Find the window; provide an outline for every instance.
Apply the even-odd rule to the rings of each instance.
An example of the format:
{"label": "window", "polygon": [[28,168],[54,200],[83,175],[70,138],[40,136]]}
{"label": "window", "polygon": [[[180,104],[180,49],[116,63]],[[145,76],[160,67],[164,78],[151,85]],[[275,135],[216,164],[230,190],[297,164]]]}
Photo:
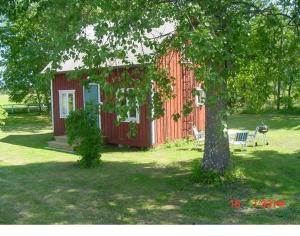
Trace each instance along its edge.
{"label": "window", "polygon": [[60,118],[66,118],[69,114],[71,111],[75,110],[75,90],[59,90],[59,104],[60,114]]}
{"label": "window", "polygon": [[196,90],[195,103],[197,107],[204,105],[205,101],[205,96],[206,98],[204,90],[201,88],[200,87],[196,88]]}
{"label": "window", "polygon": [[[123,122],[134,122],[139,123],[139,112],[137,108],[131,108],[127,113],[127,117],[125,121]],[[125,106],[129,107],[129,101],[128,97],[122,97],[118,96],[118,92],[117,95],[118,99],[122,99],[121,103],[119,103],[123,106]],[[127,88],[126,90],[127,94],[133,88]],[[120,89],[122,92],[123,94],[125,91],[125,89]]]}

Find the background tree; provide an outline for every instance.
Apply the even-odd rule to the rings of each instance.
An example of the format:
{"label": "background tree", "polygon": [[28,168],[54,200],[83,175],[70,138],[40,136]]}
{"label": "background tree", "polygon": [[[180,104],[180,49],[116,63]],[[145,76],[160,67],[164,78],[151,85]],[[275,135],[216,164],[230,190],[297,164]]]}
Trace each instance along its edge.
{"label": "background tree", "polygon": [[[292,109],[293,104],[297,102],[298,93],[295,89],[299,80],[299,35],[298,31],[299,23],[299,14],[291,13],[299,11],[296,0],[293,5],[292,1],[283,1],[283,4],[274,5],[270,6],[271,11],[267,16],[263,15],[256,16],[251,23],[251,30],[252,34],[245,46],[248,45],[249,51],[247,57],[241,58],[238,62],[239,70],[235,79],[230,81],[229,85],[231,90],[230,101],[230,106],[236,108],[245,109],[248,111],[259,111],[268,105],[278,110],[284,105],[288,109]],[[289,18],[284,14],[292,14]]]}
{"label": "background tree", "polygon": [[2,75],[3,77],[3,87],[8,91],[10,100],[15,102],[36,103],[40,105],[40,110],[42,104],[46,104],[49,110],[50,92],[50,81],[41,75],[41,72],[45,66],[49,63],[49,53],[44,43],[45,40],[44,33],[41,27],[45,27],[38,23],[36,19],[36,10],[33,4],[27,11],[22,11],[15,15],[2,15],[1,19],[0,38],[1,60],[1,65],[4,70]]}

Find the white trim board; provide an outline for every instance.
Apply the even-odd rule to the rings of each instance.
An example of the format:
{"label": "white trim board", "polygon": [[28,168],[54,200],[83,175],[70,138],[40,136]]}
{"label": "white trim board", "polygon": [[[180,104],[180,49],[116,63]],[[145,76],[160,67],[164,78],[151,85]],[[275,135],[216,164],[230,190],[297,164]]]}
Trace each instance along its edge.
{"label": "white trim board", "polygon": [[51,89],[51,117],[52,129],[54,133],[54,107],[53,100],[54,102],[53,91],[53,79],[51,79],[51,85],[50,83]]}

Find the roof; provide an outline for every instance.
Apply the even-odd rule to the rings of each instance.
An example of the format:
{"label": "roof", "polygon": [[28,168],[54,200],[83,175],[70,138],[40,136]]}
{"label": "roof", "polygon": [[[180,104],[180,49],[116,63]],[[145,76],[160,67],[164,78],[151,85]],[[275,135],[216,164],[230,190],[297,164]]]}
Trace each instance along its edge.
{"label": "roof", "polygon": [[[125,52],[126,63],[120,59],[111,60],[104,63],[99,66],[104,67],[120,67],[128,65],[139,65],[138,57],[142,55],[150,55],[155,53],[155,51],[146,46],[142,43],[136,43],[136,47],[134,53],[130,50],[122,48],[127,45],[120,46],[112,50],[120,50]],[[175,22],[166,22],[158,28],[154,28],[149,32],[144,34],[146,38],[154,40],[159,43],[163,41],[167,37],[175,31]],[[76,69],[84,67],[83,59],[86,55],[80,52],[78,56],[79,59],[70,59],[62,62],[57,72],[61,73],[64,72],[72,71]],[[85,37],[93,42],[97,43],[94,30],[94,26],[90,25],[84,29],[82,33],[83,33]],[[51,69],[51,62],[43,69],[42,73],[44,73],[47,69]],[[105,42],[109,36],[105,36],[100,42]]]}

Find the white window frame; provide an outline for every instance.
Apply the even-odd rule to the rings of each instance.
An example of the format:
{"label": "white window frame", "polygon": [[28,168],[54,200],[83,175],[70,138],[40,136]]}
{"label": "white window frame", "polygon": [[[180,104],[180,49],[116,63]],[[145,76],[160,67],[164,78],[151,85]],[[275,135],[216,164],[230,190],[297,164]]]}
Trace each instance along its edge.
{"label": "white window frame", "polygon": [[70,93],[71,94],[73,95],[73,110],[75,110],[75,90],[59,90],[59,106],[60,118],[62,119],[67,118],[68,114],[69,116],[70,110],[69,112],[69,108],[67,105],[67,114],[65,115],[63,114],[62,109],[62,96],[63,94],[67,94],[67,99]]}
{"label": "white window frame", "polygon": [[[140,121],[139,108],[136,108],[136,117],[134,118],[135,117],[130,117],[130,111],[127,112],[127,118],[123,121],[121,121],[127,123],[131,122],[140,123]],[[126,100],[126,106],[128,106],[129,101],[127,100],[129,99],[125,98]],[[120,90],[120,91],[124,92],[125,88],[122,88],[118,90]],[[126,90],[131,90],[134,88],[126,88]],[[119,121],[120,117],[120,116],[117,117]],[[117,93],[117,100],[118,98],[118,91]]]}
{"label": "white window frame", "polygon": [[[203,106],[205,102],[204,101],[204,100],[206,96],[205,97],[205,93],[203,89],[204,88],[198,87],[197,86],[196,91],[197,92],[195,98],[195,103],[197,107]],[[200,96],[200,101],[202,102],[199,102],[199,98]]]}

